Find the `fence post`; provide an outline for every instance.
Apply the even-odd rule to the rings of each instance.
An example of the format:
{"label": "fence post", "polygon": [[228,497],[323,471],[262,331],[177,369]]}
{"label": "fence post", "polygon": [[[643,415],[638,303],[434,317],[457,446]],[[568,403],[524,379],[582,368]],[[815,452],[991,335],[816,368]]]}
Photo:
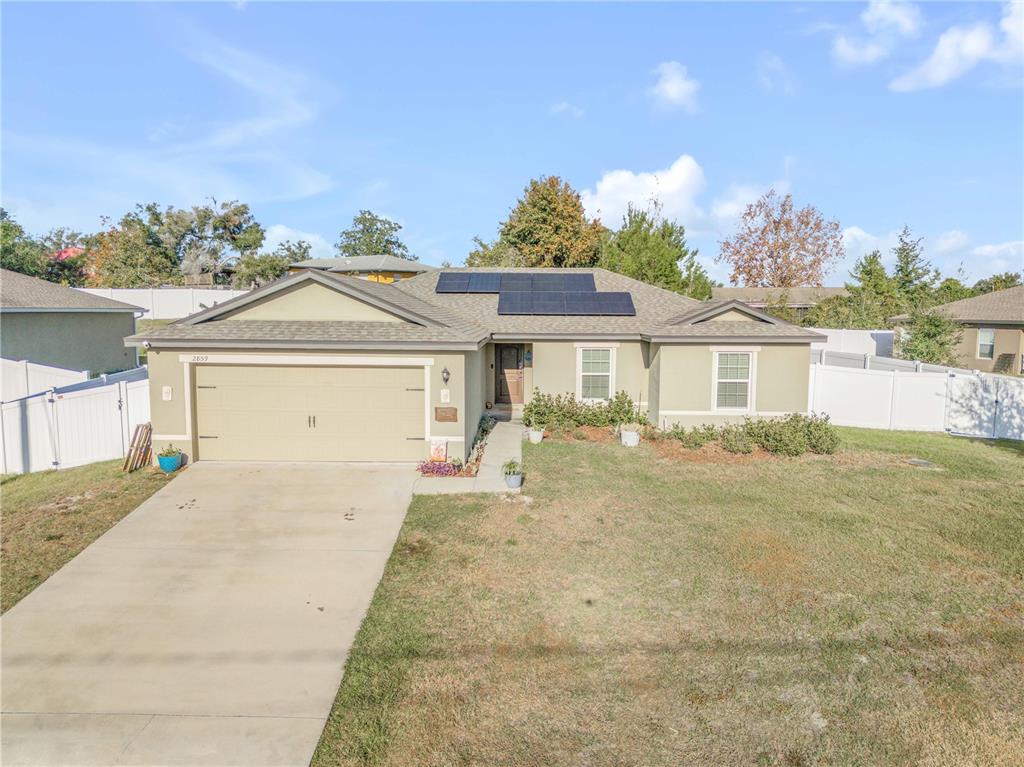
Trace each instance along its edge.
{"label": "fence post", "polygon": [[863,355],[864,359],[863,369],[867,370],[870,369],[870,355],[866,353]]}
{"label": "fence post", "polygon": [[890,402],[889,417],[889,430],[895,430],[898,387],[898,371],[894,369],[891,373]]}
{"label": "fence post", "polygon": [[[53,455],[53,459],[51,464],[53,468],[59,468],[60,464],[60,443],[58,401],[56,395],[55,389],[51,389],[46,396],[46,403],[50,405],[52,429],[48,430],[51,437],[51,447]],[[28,470],[31,471],[30,465]]]}

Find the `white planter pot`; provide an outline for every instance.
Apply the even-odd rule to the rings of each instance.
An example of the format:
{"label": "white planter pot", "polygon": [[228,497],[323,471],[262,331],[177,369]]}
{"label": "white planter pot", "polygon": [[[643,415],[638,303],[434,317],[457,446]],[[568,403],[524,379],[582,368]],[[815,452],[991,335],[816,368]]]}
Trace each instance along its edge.
{"label": "white planter pot", "polygon": [[544,431],[541,429],[528,429],[528,438],[530,443],[534,444],[538,444],[542,442],[544,434]]}
{"label": "white planter pot", "polygon": [[620,436],[621,444],[627,447],[638,447],[640,440],[640,436],[639,432],[633,431],[621,431]]}

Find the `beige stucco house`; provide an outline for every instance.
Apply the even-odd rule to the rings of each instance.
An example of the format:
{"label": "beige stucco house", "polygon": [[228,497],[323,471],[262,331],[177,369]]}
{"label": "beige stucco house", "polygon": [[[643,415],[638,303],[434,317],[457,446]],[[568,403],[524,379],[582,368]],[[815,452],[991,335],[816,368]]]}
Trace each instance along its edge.
{"label": "beige stucco house", "polygon": [[154,448],[173,442],[194,459],[256,460],[405,461],[425,459],[433,447],[464,458],[486,408],[520,411],[535,390],[599,401],[625,390],[657,425],[721,423],[752,415],[774,415],[807,411],[810,343],[821,335],[786,323],[736,301],[700,302],[604,270],[444,269],[390,284],[356,280],[317,270],[306,270],[164,327],[130,337],[128,344],[148,346]]}
{"label": "beige stucco house", "polygon": [[[935,310],[957,321],[964,329],[956,352],[961,366],[972,370],[1019,375],[1024,373],[1024,285],[992,292],[938,306]],[[900,315],[891,319],[898,324],[909,320],[909,315]]]}
{"label": "beige stucco house", "polygon": [[124,347],[124,337],[135,332],[135,320],[144,311],[136,306],[86,293],[20,273],[0,269],[0,356],[12,360],[26,360],[37,364],[79,371],[85,370],[95,375],[129,369],[137,366],[136,349]]}

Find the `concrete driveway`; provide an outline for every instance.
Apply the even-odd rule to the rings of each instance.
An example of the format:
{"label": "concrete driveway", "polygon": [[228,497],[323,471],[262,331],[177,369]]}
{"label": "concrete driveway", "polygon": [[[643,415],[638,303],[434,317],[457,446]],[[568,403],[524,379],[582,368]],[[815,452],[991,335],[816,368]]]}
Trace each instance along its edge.
{"label": "concrete driveway", "polygon": [[347,652],[371,599],[404,518],[416,472],[409,466],[317,464],[236,464],[200,462],[181,474],[9,611],[2,619],[2,765],[305,765],[310,761],[339,685]]}

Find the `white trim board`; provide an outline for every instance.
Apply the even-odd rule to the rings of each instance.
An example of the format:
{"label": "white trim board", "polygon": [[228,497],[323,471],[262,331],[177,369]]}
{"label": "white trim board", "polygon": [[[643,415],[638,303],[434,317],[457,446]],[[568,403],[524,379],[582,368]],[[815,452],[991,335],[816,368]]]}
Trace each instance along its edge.
{"label": "white trim board", "polygon": [[222,354],[179,354],[179,362],[191,364],[217,364],[299,366],[356,366],[409,367],[430,366],[434,365],[434,358],[428,357],[368,356],[312,355],[272,355]]}

